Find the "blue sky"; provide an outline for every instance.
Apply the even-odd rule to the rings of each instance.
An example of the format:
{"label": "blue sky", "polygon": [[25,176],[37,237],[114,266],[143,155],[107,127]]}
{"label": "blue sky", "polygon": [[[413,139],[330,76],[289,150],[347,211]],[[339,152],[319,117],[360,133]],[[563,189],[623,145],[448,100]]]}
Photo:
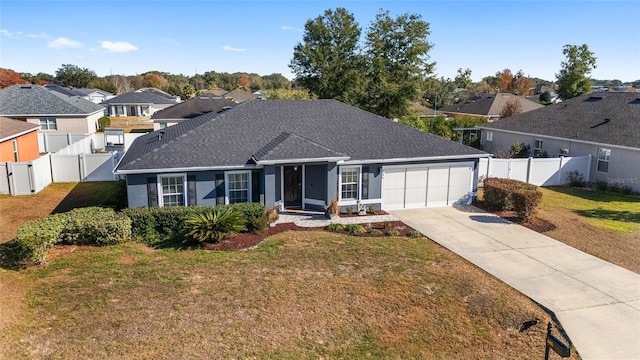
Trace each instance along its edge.
{"label": "blue sky", "polygon": [[471,68],[474,82],[508,67],[514,72],[521,69],[529,76],[553,80],[563,60],[562,47],[566,44],[587,44],[597,57],[597,67],[592,74],[593,79],[640,80],[640,1],[359,1],[355,0],[331,1],[234,1],[230,0],[168,1],[133,0],[125,1],[72,0],[54,1],[3,0],[0,4],[0,66],[22,72],[54,74],[61,64],[73,64],[91,69],[101,76],[112,74],[132,75],[154,70],[190,75],[207,71],[230,72],[244,71],[262,74],[281,73],[289,78],[293,77],[288,67],[295,44],[302,40],[302,30],[306,21],[319,15],[326,9],[344,7],[351,12],[364,30],[380,9],[388,10],[394,16],[408,12],[420,14],[430,25],[429,41],[435,45],[428,55],[436,62],[436,75],[454,78],[457,68]]}

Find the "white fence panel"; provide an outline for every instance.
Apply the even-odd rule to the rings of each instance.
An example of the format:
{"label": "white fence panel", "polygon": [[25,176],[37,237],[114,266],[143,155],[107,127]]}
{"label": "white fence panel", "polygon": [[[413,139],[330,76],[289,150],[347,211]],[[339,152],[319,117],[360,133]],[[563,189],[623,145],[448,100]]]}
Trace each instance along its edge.
{"label": "white fence panel", "polygon": [[50,154],[47,154],[37,159],[32,162],[32,173],[34,189],[34,193],[38,193],[52,183],[51,166]]}
{"label": "white fence panel", "polygon": [[538,158],[532,164],[532,168],[528,183],[539,186],[551,186],[560,185],[559,179],[560,165],[560,158]]}
{"label": "white fence panel", "polygon": [[119,158],[118,153],[109,154],[89,154],[81,155],[80,159],[83,163],[84,174],[83,181],[112,181],[117,180],[117,176],[113,174],[113,170],[115,167]]}
{"label": "white fence panel", "polygon": [[30,175],[30,164],[26,162],[20,162],[16,163],[10,163],[10,176],[9,178],[11,190],[12,195],[28,195],[32,193],[32,179]]}
{"label": "white fence panel", "polygon": [[79,155],[72,154],[68,155],[64,154],[51,154],[51,162],[53,182],[80,182],[82,178],[81,176],[79,160]]}
{"label": "white fence panel", "polygon": [[0,164],[0,194],[9,194],[10,192],[9,185],[8,168],[7,170],[8,164],[9,163],[4,162]]}
{"label": "white fence panel", "polygon": [[478,178],[480,182],[483,178],[484,178],[488,177],[489,171],[489,163],[490,159],[488,158],[481,158],[479,159],[478,170]]}
{"label": "white fence panel", "polygon": [[127,133],[123,135],[125,136],[124,146],[124,151],[126,152],[129,148],[135,139],[141,136],[146,135],[146,133]]}
{"label": "white fence panel", "polygon": [[583,175],[585,181],[590,181],[590,174],[591,156],[585,156],[583,157],[539,158],[517,159],[498,159],[490,158],[484,165],[482,159],[479,168],[479,176],[505,178],[518,180],[541,186],[551,186],[564,185],[568,183],[567,174],[572,171],[576,171]]}

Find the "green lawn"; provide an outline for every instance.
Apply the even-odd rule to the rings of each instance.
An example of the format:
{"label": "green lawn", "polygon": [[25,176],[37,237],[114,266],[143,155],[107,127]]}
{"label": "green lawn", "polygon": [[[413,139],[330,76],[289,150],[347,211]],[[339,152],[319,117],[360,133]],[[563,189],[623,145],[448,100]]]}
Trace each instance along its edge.
{"label": "green lawn", "polygon": [[625,195],[621,193],[608,191],[594,191],[568,187],[552,187],[550,188],[541,188],[544,194],[542,206],[546,208],[554,207],[571,211],[588,219],[591,224],[610,230],[620,232],[631,232],[640,231],[640,196]]}
{"label": "green lawn", "polygon": [[[540,357],[543,353],[547,314],[528,298],[427,239],[354,237],[321,231],[290,231],[273,236],[251,251],[215,252],[193,249],[154,249],[135,243],[106,247],[55,246],[50,255],[52,260],[46,265],[19,271],[0,270],[0,353],[9,358],[50,358],[69,359],[92,358],[134,359],[181,358],[273,358],[296,359],[345,358],[506,359]],[[523,332],[518,331],[522,323],[537,318],[541,323]]]}

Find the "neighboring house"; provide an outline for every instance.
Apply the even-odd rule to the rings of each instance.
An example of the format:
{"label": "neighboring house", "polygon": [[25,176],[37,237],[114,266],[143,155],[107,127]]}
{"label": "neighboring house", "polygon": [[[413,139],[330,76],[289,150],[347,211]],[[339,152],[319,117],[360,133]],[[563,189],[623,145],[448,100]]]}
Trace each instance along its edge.
{"label": "neighboring house", "polygon": [[40,85],[16,85],[11,87],[0,90],[0,115],[38,125],[43,132],[75,133],[95,133],[98,127],[98,119],[104,115],[104,108],[87,100],[78,97],[68,96],[56,91],[50,91]]}
{"label": "neighboring house", "polygon": [[147,87],[143,88],[136,89],[135,92],[139,92],[152,93],[163,97],[167,99],[172,100],[177,103],[181,102],[180,96],[172,95],[164,91],[154,87]]}
{"label": "neighboring house", "polygon": [[37,135],[38,125],[27,123],[23,121],[11,119],[6,117],[0,117],[0,162],[26,162],[39,158],[39,151]]}
{"label": "neighboring house", "polygon": [[470,98],[464,102],[459,103],[442,107],[437,110],[449,116],[462,116],[466,115],[477,116],[481,116],[486,118],[488,122],[498,120],[503,109],[509,100],[516,101],[520,104],[521,112],[523,113],[544,107],[543,105],[519,96],[507,93],[499,93],[495,94],[487,94]]}
{"label": "neighboring house", "polygon": [[421,103],[416,101],[417,102],[414,102],[410,103],[410,110],[420,117],[422,118],[429,117],[435,117],[439,115],[442,115],[442,113],[426,106],[422,105]]}
{"label": "neighboring house", "polygon": [[247,101],[256,99],[256,96],[252,94],[252,93],[242,89],[236,89],[224,94],[224,97],[237,103],[241,103]]}
{"label": "neighboring house", "polygon": [[97,104],[114,97],[112,93],[99,89],[77,88],[71,88],[52,83],[45,85],[45,88],[48,90],[55,91],[62,94],[72,97],[78,97],[83,98]]}
{"label": "neighboring house", "polygon": [[268,207],[277,206],[287,209],[310,209],[323,210],[336,198],[342,207],[354,207],[358,204],[386,209],[452,205],[472,201],[476,190],[478,158],[490,156],[485,152],[420,131],[334,100],[263,100],[245,102],[222,114],[209,113],[137,138],[116,167],[115,174],[126,176],[129,207],[225,204],[239,202],[259,202]]}
{"label": "neighboring house", "polygon": [[202,95],[202,96],[213,97],[222,97],[229,92],[225,90],[220,88],[215,88],[205,91]]}
{"label": "neighboring house", "polygon": [[156,112],[169,107],[178,103],[177,101],[169,99],[152,92],[128,92],[107,100],[99,104],[107,108],[107,112],[109,116],[118,117],[149,117],[156,113]]}
{"label": "neighboring house", "polygon": [[185,120],[197,117],[210,112],[219,113],[232,108],[237,105],[236,103],[227,99],[207,97],[200,96],[190,99],[157,112],[151,117],[154,123],[154,130],[162,129],[176,124]]}
{"label": "neighboring house", "polygon": [[536,110],[510,117],[497,122],[480,126],[483,148],[490,152],[508,151],[513,143],[523,143],[529,145],[533,155],[546,153],[549,157],[566,156],[579,156],[592,155],[591,174],[582,174],[591,181],[605,181],[611,185],[615,184],[632,187],[636,191],[640,191],[640,114],[640,94],[630,93],[603,92],[577,97]]}

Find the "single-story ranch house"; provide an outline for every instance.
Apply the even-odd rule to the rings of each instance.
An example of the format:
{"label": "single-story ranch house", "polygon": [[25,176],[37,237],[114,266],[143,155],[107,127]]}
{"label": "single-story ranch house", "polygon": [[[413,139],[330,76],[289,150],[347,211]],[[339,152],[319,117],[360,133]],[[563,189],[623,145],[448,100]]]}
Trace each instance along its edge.
{"label": "single-story ranch house", "polygon": [[628,187],[640,192],[640,115],[640,95],[636,93],[610,92],[585,95],[574,98],[536,110],[506,118],[496,122],[479,126],[482,130],[481,140],[484,150],[492,152],[508,151],[514,142],[530,145],[533,154],[545,153],[552,157],[563,156],[592,156],[590,175],[590,181],[603,181],[611,185]]}
{"label": "single-story ranch house", "polygon": [[287,209],[309,209],[324,210],[335,198],[343,208],[360,204],[385,209],[452,205],[469,202],[476,192],[478,158],[489,157],[485,152],[417,130],[334,100],[252,100],[221,113],[209,113],[145,135],[136,139],[116,168],[115,173],[126,176],[129,207],[191,205],[211,205],[241,202],[258,202]]}

